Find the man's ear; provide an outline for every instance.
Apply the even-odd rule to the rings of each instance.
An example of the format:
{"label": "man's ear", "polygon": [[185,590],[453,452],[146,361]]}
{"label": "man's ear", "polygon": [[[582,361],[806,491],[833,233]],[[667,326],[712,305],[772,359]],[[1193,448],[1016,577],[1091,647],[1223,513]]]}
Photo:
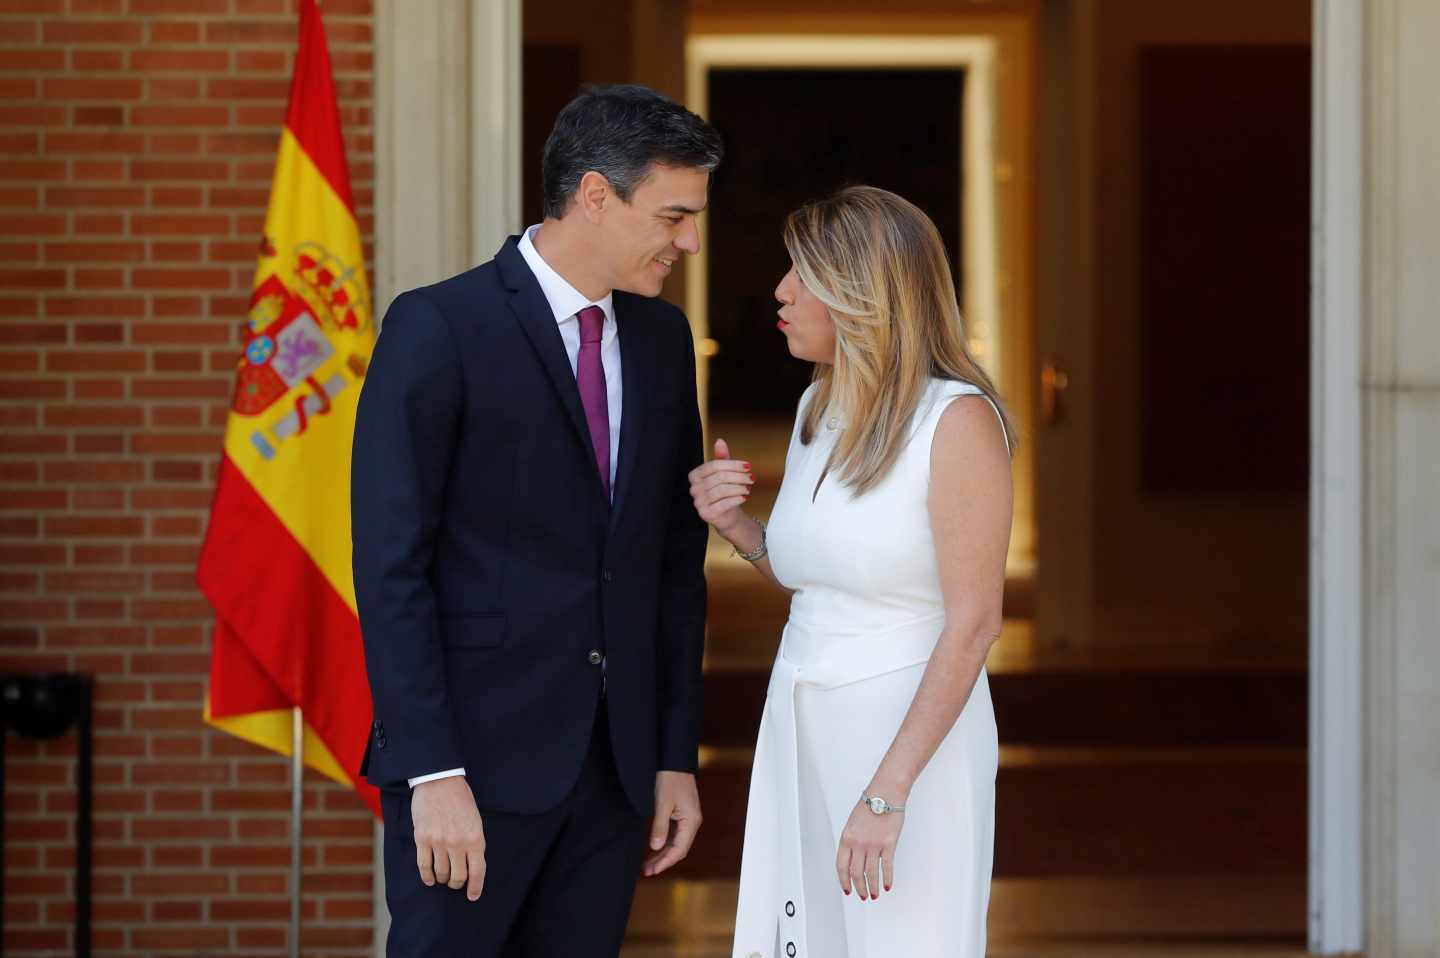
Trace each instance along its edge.
{"label": "man's ear", "polygon": [[588,221],[596,223],[604,211],[607,203],[611,200],[612,192],[608,179],[603,175],[593,170],[583,175],[576,192],[576,201],[580,206],[582,212]]}

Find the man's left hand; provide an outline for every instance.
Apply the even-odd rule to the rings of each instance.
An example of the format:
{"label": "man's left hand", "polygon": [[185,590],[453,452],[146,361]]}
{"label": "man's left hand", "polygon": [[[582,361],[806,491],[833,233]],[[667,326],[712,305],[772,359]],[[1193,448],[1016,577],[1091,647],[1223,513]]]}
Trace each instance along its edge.
{"label": "man's left hand", "polygon": [[656,777],[656,808],[650,836],[650,854],[644,862],[643,873],[646,877],[656,876],[682,861],[688,854],[702,821],[696,778],[693,774],[670,771],[659,771]]}

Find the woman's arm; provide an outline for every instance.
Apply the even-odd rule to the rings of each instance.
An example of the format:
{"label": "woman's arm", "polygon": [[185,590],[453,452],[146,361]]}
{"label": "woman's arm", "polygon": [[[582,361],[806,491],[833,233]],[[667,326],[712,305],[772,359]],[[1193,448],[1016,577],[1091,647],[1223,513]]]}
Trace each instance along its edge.
{"label": "woman's arm", "polygon": [[[747,501],[754,482],[748,462],[730,459],[729,447],[722,438],[715,443],[715,458],[690,472],[691,495],[700,517],[715,527],[716,531],[742,554],[753,554],[763,542],[763,530],[758,520],[744,513],[742,506]],[[762,556],[751,563],[766,579],[784,590],[775,575],[767,556]]]}
{"label": "woman's arm", "polygon": [[[907,803],[912,786],[962,712],[1001,626],[1003,589],[1012,511],[1011,463],[1002,428],[987,399],[977,395],[953,401],[942,415],[932,442],[929,511],[945,606],[945,626],[901,727],[866,790],[898,806]],[[856,884],[864,898],[867,882],[872,895],[880,889],[879,859],[886,863],[885,887],[893,882],[891,867],[904,813],[876,816],[858,804],[843,834],[837,866],[843,888]]]}

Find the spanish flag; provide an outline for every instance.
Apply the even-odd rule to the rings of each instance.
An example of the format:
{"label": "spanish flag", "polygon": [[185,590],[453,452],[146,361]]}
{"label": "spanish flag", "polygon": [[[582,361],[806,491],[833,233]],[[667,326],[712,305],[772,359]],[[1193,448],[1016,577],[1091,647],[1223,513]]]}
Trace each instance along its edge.
{"label": "spanish flag", "polygon": [[232,399],[212,513],[198,568],[198,584],[217,612],[205,720],[224,731],[287,755],[292,751],[292,708],[299,707],[304,719],[306,764],[355,789],[378,815],[378,794],[357,775],[372,713],[352,579],[349,498],[350,452],[357,402],[376,334],[323,25],[315,0],[300,0],[300,40]]}

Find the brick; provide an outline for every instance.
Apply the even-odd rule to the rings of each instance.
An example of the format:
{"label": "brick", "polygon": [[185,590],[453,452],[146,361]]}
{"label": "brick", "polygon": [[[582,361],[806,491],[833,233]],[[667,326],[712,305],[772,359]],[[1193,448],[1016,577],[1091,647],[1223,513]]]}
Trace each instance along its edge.
{"label": "brick", "polygon": [[[145,637],[145,629],[135,626],[55,626],[48,629],[46,635],[47,645],[60,648],[93,648],[97,647],[128,648],[143,644]],[[139,688],[143,695],[144,688],[142,684]]]}
{"label": "brick", "polygon": [[44,419],[46,425],[53,428],[66,428],[78,426],[96,426],[135,427],[143,425],[144,411],[137,407],[108,405],[46,406]]}
{"label": "brick", "polygon": [[65,65],[65,54],[62,49],[46,48],[37,48],[33,49],[13,49],[5,51],[5,65],[7,70],[16,71],[55,71],[63,69]]}
{"label": "brick", "polygon": [[[209,204],[211,208],[249,210],[264,209],[268,201],[269,188],[259,187],[229,188],[216,187],[210,190]],[[252,245],[252,250],[258,246],[258,239]]]}
{"label": "brick", "polygon": [[220,161],[199,161],[141,160],[137,159],[131,162],[132,176],[137,180],[196,180],[208,183],[222,182],[228,179],[228,164]]}
{"label": "brick", "polygon": [[0,179],[30,180],[37,179],[54,179],[64,176],[66,169],[64,160],[41,159],[35,160],[19,160],[11,159],[0,165]]}
{"label": "brick", "polygon": [[71,14],[96,15],[112,15],[124,13],[124,0],[70,0],[70,10]]}
{"label": "brick", "polygon": [[39,34],[38,24],[32,21],[18,20],[2,20],[0,24],[0,42],[21,44],[25,43],[32,44],[38,40]]}
{"label": "brick", "polygon": [[81,318],[98,317],[139,317],[145,315],[145,302],[142,296],[89,296],[79,297],[50,295],[45,298],[47,316],[56,317]]}
{"label": "brick", "polygon": [[[155,626],[151,631],[151,644],[156,647],[182,647],[199,646],[204,640],[205,633],[197,626]],[[239,741],[228,736],[216,739],[222,741]]]}
{"label": "brick", "polygon": [[66,451],[67,445],[64,436],[50,435],[0,434],[0,455],[34,454],[41,455],[61,454]]}
{"label": "brick", "polygon": [[132,946],[139,949],[170,950],[219,949],[228,945],[229,932],[228,928],[203,925],[186,927],[165,928],[139,928],[131,930],[130,939]]}
{"label": "brick", "polygon": [[145,256],[144,244],[140,242],[71,242],[56,241],[45,244],[45,254],[47,261],[57,263],[67,263],[116,262],[129,263],[142,261]]}
{"label": "brick", "polygon": [[71,181],[76,182],[119,182],[125,180],[125,163],[120,160],[101,160],[80,158],[71,161]]}
{"label": "brick", "polygon": [[56,269],[0,269],[0,287],[8,290],[25,289],[50,289],[63,288],[66,283],[66,275],[64,270]]}
{"label": "brick", "polygon": [[152,155],[170,154],[191,155],[201,151],[202,137],[194,133],[180,133],[172,132],[152,133],[147,138],[147,151]]}
{"label": "brick", "polygon": [[10,236],[19,235],[51,235],[64,231],[64,218],[60,216],[42,214],[30,215],[0,215],[0,233]]}
{"label": "brick", "polygon": [[45,44],[58,44],[101,43],[112,45],[138,45],[142,38],[142,28],[140,22],[123,20],[103,21],[53,20],[44,23],[43,32]]}
{"label": "brick", "polygon": [[78,599],[74,602],[73,617],[80,620],[106,620],[113,621],[122,618],[125,614],[125,604],[123,600]]}
{"label": "brick", "polygon": [[150,588],[152,592],[160,593],[175,592],[192,593],[196,587],[195,575],[193,571],[178,572],[165,572],[157,571],[150,574]]}
{"label": "brick", "polygon": [[212,614],[212,610],[206,601],[202,599],[183,600],[179,599],[137,599],[132,604],[132,613],[135,619],[143,621],[208,619]]}
{"label": "brick", "polygon": [[91,566],[100,565],[115,566],[123,564],[125,560],[125,548],[122,544],[110,543],[77,543],[72,548],[73,563],[78,566]]}
{"label": "brick", "polygon": [[288,939],[288,932],[282,928],[253,927],[239,926],[236,931],[236,940],[238,945],[243,948],[261,950],[277,950],[286,946]]}
{"label": "brick", "polygon": [[9,429],[28,429],[37,425],[37,419],[36,410],[32,407],[0,407],[0,428]]}
{"label": "brick", "polygon": [[227,270],[219,269],[137,269],[131,273],[131,285],[137,289],[196,290],[205,290],[231,287],[231,277]]}
{"label": "brick", "polygon": [[[137,49],[130,53],[130,68],[142,72],[169,71],[198,72],[223,72],[229,68],[229,52],[224,50],[204,49]],[[196,42],[199,37],[199,25],[195,23],[182,23],[162,24],[151,24],[152,32],[167,33],[172,35],[166,42]]]}
{"label": "brick", "polygon": [[98,207],[132,207],[144,205],[145,191],[140,187],[49,187],[46,191],[46,205],[53,207],[83,207],[87,209]]}
{"label": "brick", "polygon": [[12,488],[5,489],[4,499],[0,503],[0,508],[9,511],[46,511],[66,508],[68,502],[68,493],[65,489],[43,488]]}
{"label": "brick", "polygon": [[130,561],[138,565],[148,566],[159,565],[193,565],[198,558],[199,548],[198,544],[169,543],[146,543],[133,545],[131,551]]}
{"label": "brick", "polygon": [[82,290],[112,290],[121,288],[124,284],[124,271],[119,269],[97,269],[75,268],[72,275],[72,283],[75,288]]}
{"label": "brick", "polygon": [[130,494],[132,509],[148,511],[170,509],[207,509],[211,503],[213,494],[211,490],[203,488],[153,488],[133,489]]}
{"label": "brick", "polygon": [[71,68],[77,71],[120,71],[123,67],[123,51],[116,49],[73,49],[70,56]]}
{"label": "brick", "polygon": [[223,868],[257,866],[283,866],[288,864],[290,859],[290,848],[285,845],[264,846],[259,844],[245,846],[219,846],[211,848],[209,854],[209,863],[212,867]]}
{"label": "brick", "polygon": [[151,205],[155,207],[188,209],[202,207],[204,191],[198,187],[155,186],[151,190]]}
{"label": "brick", "polygon": [[245,899],[214,900],[210,906],[211,919],[219,921],[250,921],[265,920],[277,922],[288,921],[291,906],[287,900]]}
{"label": "brick", "polygon": [[236,50],[234,54],[236,71],[246,73],[271,72],[279,73],[287,71],[288,61],[287,54],[281,51],[256,49],[258,50]]}
{"label": "brick", "polygon": [[[131,232],[137,235],[175,235],[187,237],[205,233],[214,234],[228,234],[231,226],[230,217],[222,214],[197,215],[193,214],[136,214],[131,221]],[[224,272],[216,270],[216,274],[224,277]],[[228,288],[228,281],[223,284]]]}
{"label": "brick", "polygon": [[9,208],[36,208],[39,204],[39,191],[37,187],[23,186],[15,186],[13,187],[0,187],[0,207]]}
{"label": "brick", "polygon": [[282,76],[273,77],[215,77],[208,80],[206,86],[207,95],[212,99],[226,100],[267,99],[282,101],[286,98],[289,86],[289,78]]}
{"label": "brick", "polygon": [[124,437],[117,433],[86,434],[76,433],[73,437],[74,450],[77,454],[86,455],[111,455],[123,452],[125,444]]}
{"label": "brick", "polygon": [[43,544],[34,544],[0,543],[0,565],[16,565],[37,566],[64,565],[66,558],[66,549],[64,545],[47,543]]}
{"label": "brick", "polygon": [[125,125],[126,109],[120,106],[108,106],[91,105],[71,107],[72,122],[76,125],[83,126],[107,126],[117,127]]}
{"label": "brick", "polygon": [[[169,846],[152,846],[150,850],[152,863],[158,867],[183,867],[199,869],[203,865],[204,853],[201,848],[190,846],[173,847]],[[156,811],[163,810],[157,802]],[[164,793],[154,792],[157,796]]]}
{"label": "brick", "polygon": [[203,918],[203,907],[201,901],[158,901],[152,903],[150,917],[152,921],[161,922],[185,921],[198,922]]}
{"label": "brick", "polygon": [[123,344],[125,336],[125,327],[118,323],[80,323],[73,328],[76,345],[115,344]]}
{"label": "brick", "polygon": [[297,36],[297,25],[291,21],[211,21],[206,24],[205,38],[208,43],[225,45],[240,44],[273,44],[290,46],[295,43]]}
{"label": "brick", "polygon": [[[46,575],[45,584],[46,592],[64,592],[68,593],[87,592],[140,593],[144,586],[144,573],[132,572],[53,572]],[[118,633],[134,638],[132,630]],[[92,634],[105,632],[103,630],[91,630]]]}
{"label": "brick", "polygon": [[221,438],[219,434],[205,433],[135,434],[130,437],[129,444],[132,452],[138,454],[183,454],[218,455],[221,448]]}
{"label": "brick", "polygon": [[229,106],[204,105],[175,106],[137,106],[132,108],[131,124],[138,126],[176,126],[185,127],[208,126],[223,126],[230,120],[230,110]]}
{"label": "brick", "polygon": [[229,379],[212,378],[196,379],[149,378],[135,381],[132,385],[134,393],[138,398],[159,399],[206,399],[223,400],[230,396],[232,385]]}
{"label": "brick", "polygon": [[67,537],[134,537],[144,533],[144,519],[140,517],[95,516],[47,517],[45,521],[46,536]]}
{"label": "brick", "polygon": [[46,361],[47,369],[52,372],[88,372],[92,371],[135,372],[142,371],[146,364],[146,354],[140,351],[112,349],[108,350],[74,350],[59,352],[53,351],[47,354]]}
{"label": "brick", "polygon": [[[132,764],[130,779],[136,785],[165,784],[228,784],[232,779],[230,763],[209,763],[197,761],[167,761],[163,762],[144,762]],[[133,823],[132,834],[138,840],[154,839],[173,840],[206,839],[228,839],[231,834],[230,823],[225,819],[205,818],[206,819],[139,822]]]}
{"label": "brick", "polygon": [[5,104],[0,106],[0,126],[58,126],[63,123],[66,115],[65,107],[56,105]]}
{"label": "brick", "polygon": [[45,463],[44,472],[46,481],[67,483],[82,482],[143,482],[145,472],[143,463],[126,460],[120,461],[86,461]]}
{"label": "brick", "polygon": [[[65,381],[52,379],[0,379],[0,399],[65,399]],[[22,336],[33,327],[25,326],[0,327],[0,341],[9,341],[9,343],[41,343],[63,341],[63,332],[66,327],[60,327],[61,336],[56,337]],[[50,327],[35,327],[41,330],[49,330]],[[23,453],[24,449],[17,448],[12,450]]]}
{"label": "brick", "polygon": [[141,15],[182,14],[188,16],[218,15],[229,13],[229,0],[130,0],[131,13]]}
{"label": "brick", "polygon": [[117,511],[125,507],[125,496],[123,491],[118,489],[105,489],[81,488],[73,491],[71,498],[73,508],[79,511]]}
{"label": "brick", "polygon": [[44,80],[44,96],[47,100],[62,99],[96,100],[101,101],[140,99],[143,90],[142,81],[138,78],[110,77],[97,78],[85,77],[55,77]]}
{"label": "brick", "polygon": [[123,399],[126,394],[126,382],[122,379],[75,379],[71,381],[75,399],[82,400]]}
{"label": "brick", "polygon": [[152,261],[159,263],[198,263],[205,257],[201,242],[151,241],[151,253]]}
{"label": "brick", "polygon": [[74,219],[75,227],[75,233],[79,235],[104,235],[119,234],[124,232],[126,219],[123,215],[113,214],[93,214],[77,213]]}

